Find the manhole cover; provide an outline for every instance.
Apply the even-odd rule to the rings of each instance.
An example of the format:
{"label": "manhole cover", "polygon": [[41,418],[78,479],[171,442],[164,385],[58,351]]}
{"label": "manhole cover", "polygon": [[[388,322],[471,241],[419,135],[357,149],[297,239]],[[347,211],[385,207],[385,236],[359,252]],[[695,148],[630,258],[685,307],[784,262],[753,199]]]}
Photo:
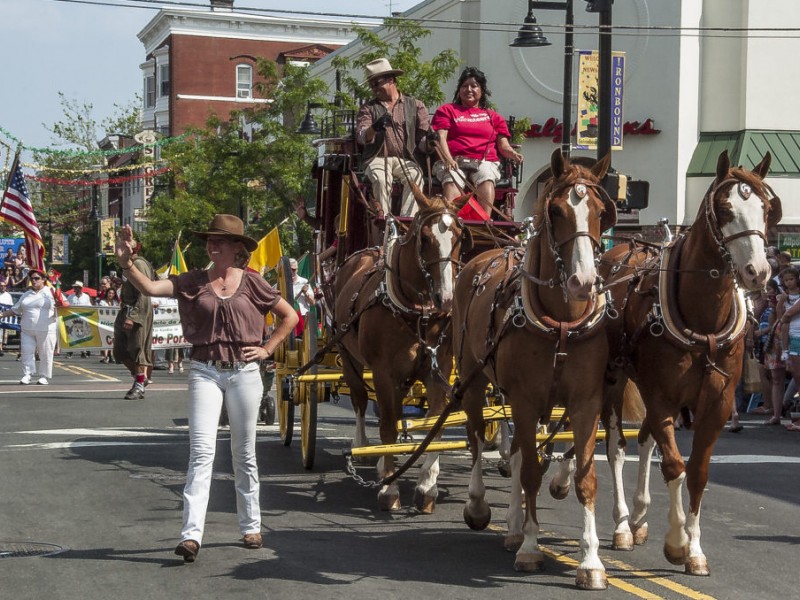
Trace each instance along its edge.
{"label": "manhole cover", "polygon": [[68,548],[53,544],[29,542],[8,542],[0,541],[0,559],[5,558],[33,557],[54,555],[68,550]]}

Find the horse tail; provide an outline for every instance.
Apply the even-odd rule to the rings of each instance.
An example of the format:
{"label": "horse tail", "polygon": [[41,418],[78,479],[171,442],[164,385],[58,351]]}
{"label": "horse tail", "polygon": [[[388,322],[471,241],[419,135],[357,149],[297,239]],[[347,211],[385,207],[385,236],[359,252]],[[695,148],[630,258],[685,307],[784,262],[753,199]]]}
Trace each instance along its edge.
{"label": "horse tail", "polygon": [[635,423],[639,424],[643,423],[645,417],[646,411],[645,405],[638,388],[632,380],[628,380],[623,391],[622,418],[624,422]]}

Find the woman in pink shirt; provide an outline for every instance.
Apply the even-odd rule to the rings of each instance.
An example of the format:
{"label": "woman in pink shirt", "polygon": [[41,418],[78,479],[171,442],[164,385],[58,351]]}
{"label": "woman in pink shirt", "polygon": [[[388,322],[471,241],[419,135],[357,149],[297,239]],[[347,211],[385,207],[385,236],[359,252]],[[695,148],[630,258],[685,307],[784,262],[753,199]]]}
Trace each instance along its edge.
{"label": "woman in pink shirt", "polygon": [[441,158],[433,167],[434,174],[442,184],[445,197],[452,200],[462,194],[468,181],[474,186],[478,200],[484,211],[490,218],[495,197],[495,183],[500,177],[500,155],[517,163],[523,162],[523,156],[514,150],[509,141],[511,135],[504,118],[488,107],[489,92],[485,74],[475,67],[467,67],[460,75],[456,92],[452,103],[441,106],[434,115],[431,126],[438,136],[436,145]]}

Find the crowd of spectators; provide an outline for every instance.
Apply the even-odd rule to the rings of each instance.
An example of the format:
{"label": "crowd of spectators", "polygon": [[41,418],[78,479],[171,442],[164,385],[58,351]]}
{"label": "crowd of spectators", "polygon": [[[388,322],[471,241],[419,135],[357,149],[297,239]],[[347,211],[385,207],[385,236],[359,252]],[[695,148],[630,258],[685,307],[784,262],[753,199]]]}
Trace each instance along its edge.
{"label": "crowd of spectators", "polygon": [[755,316],[757,321],[748,337],[746,360],[751,352],[759,363],[761,380],[760,391],[752,394],[743,393],[742,381],[737,389],[735,410],[729,431],[737,432],[742,430],[737,413],[746,413],[770,417],[763,424],[768,426],[785,425],[789,431],[800,431],[800,401],[798,397],[796,380],[800,373],[800,282],[797,268],[792,266],[790,253],[769,246],[767,256],[773,271],[773,277],[755,303]]}

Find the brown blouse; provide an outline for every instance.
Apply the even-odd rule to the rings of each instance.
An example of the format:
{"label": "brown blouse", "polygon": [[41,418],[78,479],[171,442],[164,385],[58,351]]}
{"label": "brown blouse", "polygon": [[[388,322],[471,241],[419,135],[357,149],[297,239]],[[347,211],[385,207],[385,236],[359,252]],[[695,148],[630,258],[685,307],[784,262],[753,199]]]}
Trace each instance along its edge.
{"label": "brown blouse", "polygon": [[241,347],[261,345],[264,333],[266,313],[272,310],[281,298],[280,294],[258,275],[248,271],[244,272],[239,286],[230,298],[223,299],[215,294],[210,284],[207,271],[195,270],[183,274],[170,276],[175,286],[184,338],[192,344],[191,358],[199,361],[222,360],[229,361],[242,360]]}

